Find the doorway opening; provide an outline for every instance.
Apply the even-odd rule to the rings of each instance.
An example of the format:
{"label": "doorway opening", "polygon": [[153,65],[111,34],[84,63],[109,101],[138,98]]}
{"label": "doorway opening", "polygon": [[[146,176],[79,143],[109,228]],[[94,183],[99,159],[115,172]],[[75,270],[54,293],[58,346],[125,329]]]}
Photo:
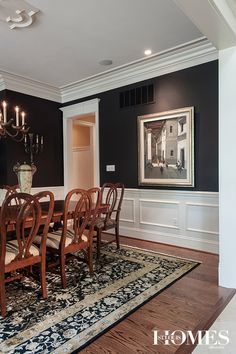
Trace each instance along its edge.
{"label": "doorway opening", "polygon": [[64,154],[64,194],[74,188],[82,188],[87,189],[93,187],[100,186],[99,154],[99,99],[95,99],[61,108],[63,115],[63,132]]}
{"label": "doorway opening", "polygon": [[82,115],[77,118],[73,119],[72,126],[72,183],[71,188],[79,188],[88,189],[94,186],[94,160],[93,152],[94,136],[95,114],[89,114],[87,115]]}

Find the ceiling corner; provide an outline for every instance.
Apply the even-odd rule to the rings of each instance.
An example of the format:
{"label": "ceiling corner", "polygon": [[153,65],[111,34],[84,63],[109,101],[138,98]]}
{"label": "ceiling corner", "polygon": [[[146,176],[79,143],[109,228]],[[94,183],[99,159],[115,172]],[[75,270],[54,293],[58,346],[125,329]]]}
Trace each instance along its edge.
{"label": "ceiling corner", "polygon": [[0,73],[0,91],[2,91],[6,89],[6,87],[4,79]]}
{"label": "ceiling corner", "polygon": [[195,0],[173,0],[176,4],[189,18],[208,39],[215,45],[217,49],[223,49],[234,46],[236,45],[236,7],[233,0],[229,0],[225,1],[219,0],[208,0],[200,2]]}
{"label": "ceiling corner", "polygon": [[18,92],[29,95],[53,101],[60,103],[62,102],[60,90],[59,88],[34,80],[27,78],[11,73],[2,71],[0,74],[0,91],[5,89]]}

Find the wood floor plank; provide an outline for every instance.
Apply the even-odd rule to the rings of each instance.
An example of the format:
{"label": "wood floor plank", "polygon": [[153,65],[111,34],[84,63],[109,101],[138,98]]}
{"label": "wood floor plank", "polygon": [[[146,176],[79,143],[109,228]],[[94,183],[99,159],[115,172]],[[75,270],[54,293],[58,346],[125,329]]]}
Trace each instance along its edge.
{"label": "wood floor plank", "polygon": [[170,345],[158,344],[158,346],[153,346],[153,330],[190,330],[196,333],[197,330],[204,330],[208,329],[230,300],[235,293],[235,289],[230,289],[218,287],[218,264],[219,260],[217,255],[188,249],[124,237],[121,237],[121,243],[124,244],[160,252],[171,255],[195,260],[201,262],[201,264],[151,300],[114,327],[98,338],[87,347],[81,351],[81,353],[94,354],[132,354],[136,353],[141,354],[157,353],[162,354],[190,354],[195,346],[185,345]]}

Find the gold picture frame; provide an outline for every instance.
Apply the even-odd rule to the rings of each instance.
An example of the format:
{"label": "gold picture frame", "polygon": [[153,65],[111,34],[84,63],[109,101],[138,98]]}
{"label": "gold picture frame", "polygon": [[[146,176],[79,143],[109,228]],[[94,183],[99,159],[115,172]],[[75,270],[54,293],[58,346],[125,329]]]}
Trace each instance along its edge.
{"label": "gold picture frame", "polygon": [[159,113],[140,116],[138,118],[139,178],[139,185],[160,186],[194,187],[194,107],[188,107]]}

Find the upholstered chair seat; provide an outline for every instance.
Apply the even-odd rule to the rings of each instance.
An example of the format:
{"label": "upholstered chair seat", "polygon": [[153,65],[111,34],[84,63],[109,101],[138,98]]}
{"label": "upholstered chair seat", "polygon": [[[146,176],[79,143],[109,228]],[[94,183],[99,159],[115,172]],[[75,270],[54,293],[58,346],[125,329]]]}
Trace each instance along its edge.
{"label": "upholstered chair seat", "polygon": [[[57,230],[59,231],[49,232],[48,234],[46,242],[46,247],[52,248],[55,249],[59,249],[60,244],[62,235],[61,230]],[[72,242],[74,237],[74,234],[72,230],[68,229],[67,231],[67,235],[65,241],[65,247],[69,246]],[[41,236],[37,235],[34,241],[35,244],[40,244],[41,240]],[[81,238],[82,241],[87,242],[88,242],[88,238],[87,236],[83,234]]]}
{"label": "upholstered chair seat", "polygon": [[114,227],[116,224],[116,220],[112,219],[110,219],[106,220],[106,217],[97,217],[96,221],[94,225],[95,230],[97,228],[104,228],[104,230],[106,226],[108,228],[110,227]]}
{"label": "upholstered chair seat", "polygon": [[[105,219],[106,218],[101,217],[97,217],[96,221],[95,222],[94,226],[95,230],[96,228],[100,228],[104,227]],[[88,226],[90,226],[90,223],[88,223]]]}
{"label": "upholstered chair seat", "polygon": [[110,219],[106,220],[106,224],[104,219],[104,229],[107,229],[111,227],[112,229],[116,224],[116,220]]}
{"label": "upholstered chair seat", "polygon": [[[16,240],[11,240],[13,241],[7,242],[6,247],[5,265],[6,265],[12,262],[19,253],[18,241]],[[31,245],[29,252],[32,256],[39,256],[39,248],[36,246],[35,245]]]}

